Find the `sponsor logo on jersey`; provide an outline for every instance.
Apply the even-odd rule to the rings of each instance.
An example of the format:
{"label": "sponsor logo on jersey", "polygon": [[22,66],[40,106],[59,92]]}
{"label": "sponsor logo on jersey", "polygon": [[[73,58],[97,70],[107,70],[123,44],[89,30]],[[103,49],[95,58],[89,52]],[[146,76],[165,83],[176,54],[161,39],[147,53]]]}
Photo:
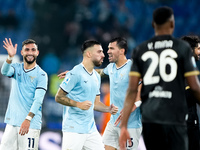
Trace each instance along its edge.
{"label": "sponsor logo on jersey", "polygon": [[172,92],[170,91],[163,91],[162,87],[160,86],[156,86],[154,90],[155,91],[150,92],[149,94],[149,98],[155,97],[156,98],[166,98],[170,99],[172,96]]}

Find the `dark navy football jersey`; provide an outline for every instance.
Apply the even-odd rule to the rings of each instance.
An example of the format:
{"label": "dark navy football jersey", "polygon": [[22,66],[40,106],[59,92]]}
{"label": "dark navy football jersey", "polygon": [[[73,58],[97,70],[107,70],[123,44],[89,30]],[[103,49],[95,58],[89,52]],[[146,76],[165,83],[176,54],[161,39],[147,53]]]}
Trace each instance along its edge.
{"label": "dark navy football jersey", "polygon": [[141,77],[143,80],[143,84],[141,93],[141,97],[143,102],[141,107],[142,115],[143,122],[159,123],[166,124],[184,124],[187,117],[187,106],[185,96],[185,77],[199,74],[199,72],[196,68],[196,64],[190,46],[185,42],[179,39],[174,38],[170,35],[163,35],[161,36],[156,36],[149,40],[144,42],[135,48],[132,55],[133,63],[131,70],[130,75],[137,76]]}

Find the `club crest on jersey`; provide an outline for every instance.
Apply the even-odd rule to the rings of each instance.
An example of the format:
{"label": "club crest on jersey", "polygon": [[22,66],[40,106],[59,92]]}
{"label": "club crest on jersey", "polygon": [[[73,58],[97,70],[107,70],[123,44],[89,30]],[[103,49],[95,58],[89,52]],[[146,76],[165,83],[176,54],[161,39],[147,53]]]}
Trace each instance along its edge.
{"label": "club crest on jersey", "polygon": [[120,75],[120,79],[122,79],[124,75],[122,72]]}
{"label": "club crest on jersey", "polygon": [[36,77],[37,76],[29,76],[31,80],[32,83]]}

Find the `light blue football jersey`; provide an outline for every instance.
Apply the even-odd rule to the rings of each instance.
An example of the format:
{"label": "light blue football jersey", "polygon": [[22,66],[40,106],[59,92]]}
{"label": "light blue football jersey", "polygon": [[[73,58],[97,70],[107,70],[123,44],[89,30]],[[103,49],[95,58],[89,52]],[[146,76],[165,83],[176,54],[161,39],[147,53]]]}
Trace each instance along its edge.
{"label": "light blue football jersey", "polygon": [[[129,58],[126,63],[122,66],[119,68],[117,68],[115,63],[111,63],[102,71],[107,75],[109,75],[110,85],[110,103],[113,104],[118,107],[118,111],[115,115],[111,115],[110,123],[114,125],[114,124],[116,120],[120,114],[120,112],[123,108],[125,99],[126,93],[129,83],[129,73],[131,68],[132,62]],[[138,108],[133,112],[132,112],[129,118],[128,124],[128,128],[138,128],[142,126],[140,108]],[[118,125],[119,127],[119,124]]]}
{"label": "light blue football jersey", "polygon": [[63,114],[63,118],[62,131],[66,132],[87,133],[91,133],[95,131],[97,131],[96,125],[94,119],[94,102],[97,95],[100,95],[100,75],[94,70],[90,75],[85,68],[82,63],[80,64],[75,66],[72,70],[67,73],[65,78],[59,87],[63,90],[68,93],[66,96],[73,100],[80,102],[82,102],[88,100],[92,102],[92,106],[87,110],[82,110],[76,107],[64,106]]}
{"label": "light blue football jersey", "polygon": [[12,83],[9,101],[5,117],[5,123],[15,126],[21,126],[22,123],[25,119],[29,112],[31,112],[35,114],[35,115],[31,121],[30,126],[31,129],[41,129],[42,117],[42,105],[45,93],[46,93],[47,87],[48,78],[46,72],[44,72],[37,64],[33,69],[29,70],[28,71],[24,70],[24,63],[17,63],[11,64],[11,65],[6,62],[4,62],[4,63],[1,70],[2,74],[7,76],[12,77]]}

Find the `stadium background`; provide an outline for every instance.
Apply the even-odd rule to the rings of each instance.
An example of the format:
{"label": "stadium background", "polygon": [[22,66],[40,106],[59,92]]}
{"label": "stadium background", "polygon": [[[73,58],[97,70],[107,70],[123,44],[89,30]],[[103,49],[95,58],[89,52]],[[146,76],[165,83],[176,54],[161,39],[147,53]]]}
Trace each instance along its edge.
{"label": "stadium background", "polygon": [[[84,40],[93,38],[101,42],[106,56],[103,64],[101,68],[105,67],[108,63],[107,54],[107,44],[112,37],[123,36],[127,38],[129,46],[127,57],[130,58],[132,50],[135,46],[153,36],[154,32],[151,25],[152,17],[152,13],[155,8],[162,5],[166,5],[171,7],[174,9],[175,19],[175,31],[173,35],[176,37],[180,37],[184,35],[193,34],[200,35],[199,19],[200,17],[199,0],[194,0],[190,1],[186,0],[0,0],[0,55],[3,56],[7,54],[6,50],[2,47],[4,38],[11,38],[13,42],[18,44],[18,49],[17,53],[20,61],[22,60],[20,53],[22,41],[28,38],[36,40],[39,46],[40,54],[37,61],[40,66],[48,73],[49,81],[49,87],[43,103],[43,126],[40,141],[40,150],[60,150],[61,140],[62,105],[56,103],[54,99],[55,94],[61,82],[57,77],[57,74],[63,71],[72,69],[73,66],[81,62],[82,57],[80,47]],[[3,122],[8,100],[10,89],[10,79],[0,76],[0,141],[2,136],[5,125]],[[101,113],[95,112],[95,117],[98,129],[101,130],[103,118]],[[0,57],[0,67],[6,58],[7,57]],[[106,92],[102,86],[102,102]],[[145,150],[145,149],[142,143],[138,149]],[[101,81],[104,83],[108,82],[108,78],[105,78]]]}

